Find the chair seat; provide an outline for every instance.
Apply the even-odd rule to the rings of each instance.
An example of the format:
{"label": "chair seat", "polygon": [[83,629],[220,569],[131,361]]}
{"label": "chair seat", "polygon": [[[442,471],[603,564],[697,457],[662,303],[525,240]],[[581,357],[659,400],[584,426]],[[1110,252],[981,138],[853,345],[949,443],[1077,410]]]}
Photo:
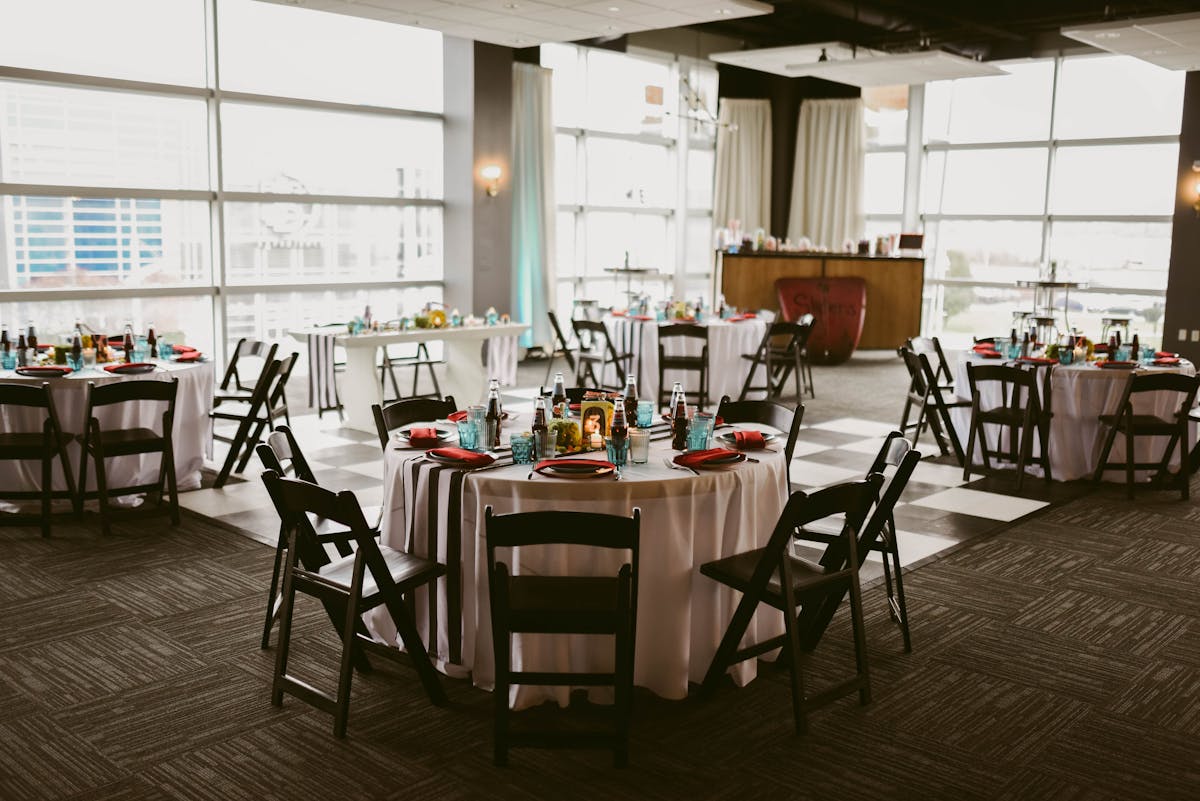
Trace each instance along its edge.
{"label": "chair seat", "polygon": [[[1164,435],[1169,436],[1178,433],[1180,424],[1176,421],[1164,419],[1154,415],[1139,415],[1135,414],[1132,418],[1132,433],[1144,435]],[[1125,432],[1130,426],[1126,417],[1122,415],[1100,415],[1101,422],[1107,425],[1115,427],[1121,432]]]}
{"label": "chair seat", "polygon": [[[764,549],[756,549],[704,564],[699,568],[702,574],[742,591],[748,590],[753,572],[763,557]],[[795,594],[803,595],[827,588],[831,583],[848,581],[849,576],[845,571],[826,572],[825,568],[814,562],[789,556]],[[772,573],[766,588],[767,595],[777,599],[783,595],[777,571]]]}
{"label": "chair seat", "polygon": [[515,576],[510,579],[508,625],[512,631],[548,632],[615,633],[620,585],[615,577],[548,576]]}
{"label": "chair seat", "polygon": [[102,430],[99,436],[100,444],[106,456],[116,456],[158,451],[162,449],[164,440],[157,432],[147,428]]}
{"label": "chair seat", "polygon": [[[384,559],[388,572],[396,584],[417,586],[445,573],[445,567],[439,563],[380,545],[379,550]],[[331,582],[349,590],[352,582],[355,555],[352,554],[335,560],[320,568],[319,572],[321,576]],[[377,594],[379,589],[369,569],[364,572],[362,595],[364,601]]]}

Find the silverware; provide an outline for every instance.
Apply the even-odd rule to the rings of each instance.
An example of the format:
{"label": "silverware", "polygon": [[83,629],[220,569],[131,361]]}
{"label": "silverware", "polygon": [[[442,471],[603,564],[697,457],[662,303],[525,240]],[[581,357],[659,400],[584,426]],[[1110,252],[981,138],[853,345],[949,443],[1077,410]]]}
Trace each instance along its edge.
{"label": "silverware", "polygon": [[664,457],[664,462],[666,466],[672,469],[682,470],[698,476],[699,472],[693,468],[675,463],[670,457]]}

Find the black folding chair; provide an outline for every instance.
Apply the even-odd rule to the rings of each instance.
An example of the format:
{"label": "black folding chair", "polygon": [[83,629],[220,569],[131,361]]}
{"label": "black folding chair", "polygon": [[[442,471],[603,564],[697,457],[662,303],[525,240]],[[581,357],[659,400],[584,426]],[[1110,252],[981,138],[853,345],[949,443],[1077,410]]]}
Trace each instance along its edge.
{"label": "black folding chair", "polygon": [[[214,482],[213,488],[222,488],[237,464],[238,473],[244,470],[262,432],[266,415],[265,408],[282,366],[280,360],[272,360],[261,373],[251,394],[242,408],[235,412],[213,410],[209,415],[214,422],[220,420],[237,422],[238,426],[233,437],[213,432],[213,440],[229,443],[229,451]],[[258,435],[251,440],[251,429],[257,430]]]}
{"label": "black folding chair", "polygon": [[793,409],[774,401],[764,400],[752,400],[731,401],[728,395],[722,397],[717,413],[728,424],[756,423],[770,426],[787,433],[783,451],[785,458],[789,489],[790,493],[790,467],[805,409],[804,404],[799,404]]}
{"label": "black folding chair", "polygon": [[[81,499],[94,498],[98,500],[102,529],[105,535],[111,534],[110,519],[114,509],[109,502],[110,497],[153,492],[158,496],[158,509],[146,504],[134,509],[117,510],[124,515],[169,514],[172,525],[179,525],[180,517],[172,439],[174,414],[178,388],[178,378],[167,380],[130,380],[98,385],[89,381],[85,421],[80,462],[79,490]],[[124,429],[103,429],[96,415],[97,409],[125,403],[160,403],[164,405],[159,432],[143,427]],[[106,465],[106,459],[160,453],[160,467],[157,481],[120,487],[109,487]],[[93,460],[96,473],[96,491],[86,492],[89,457]]]}
{"label": "black folding chair", "polygon": [[[494,516],[489,505],[485,511],[489,589],[495,663],[495,731],[494,758],[496,765],[506,765],[510,746],[558,747],[571,746],[612,748],[617,767],[627,765],[637,616],[640,510],[635,507],[631,518],[582,512],[550,511]],[[616,701],[614,710],[615,724],[611,731],[510,731],[509,689],[512,684],[555,686],[614,686]],[[614,669],[610,672],[549,672],[512,669],[511,647],[513,633],[614,635]],[[628,551],[630,556],[614,576],[529,574],[497,560],[496,549],[520,548],[522,553],[543,546],[577,546]]]}
{"label": "black folding chair", "polygon": [[[1187,462],[1189,413],[1194,405],[1200,383],[1200,377],[1172,374],[1132,373],[1129,378],[1116,412],[1099,416],[1100,422],[1108,431],[1093,480],[1100,481],[1106,469],[1119,469],[1123,464],[1108,462],[1117,434],[1124,434],[1126,483],[1128,498],[1133,499],[1135,486],[1135,469],[1157,468],[1157,478],[1165,481],[1170,475],[1169,468],[1171,457],[1178,445],[1182,464],[1175,480],[1183,499],[1189,499],[1189,471]],[[1167,392],[1176,394],[1178,405],[1173,413],[1166,419],[1153,414],[1136,413],[1133,407],[1135,396],[1152,392]],[[1135,447],[1137,437],[1168,437],[1161,461],[1146,463],[1136,462]]]}
{"label": "black folding chair", "polygon": [[[686,323],[679,323],[658,326],[658,350],[659,354],[657,407],[663,408],[669,398],[664,379],[664,373],[669,370],[698,373],[697,389],[691,391],[685,387],[685,394],[695,399],[698,409],[707,407],[708,397],[708,369],[709,359],[707,327]],[[684,349],[689,340],[699,342],[699,355],[676,354],[667,354],[667,342],[672,340],[679,342],[680,349]]]}
{"label": "black folding chair", "polygon": [[218,389],[214,394],[214,407],[222,402],[231,400],[235,401],[244,400],[254,392],[259,376],[250,377],[245,384],[239,370],[239,364],[242,358],[261,358],[262,366],[260,373],[268,368],[274,358],[278,348],[278,344],[269,344],[261,341],[242,338],[234,348],[227,367]]}
{"label": "black folding chair", "polygon": [[627,371],[632,370],[634,354],[630,352],[619,353],[610,337],[607,329],[603,322],[583,319],[573,319],[572,326],[581,348],[577,355],[576,370],[576,385],[583,385],[587,380],[591,385],[606,386],[604,379],[607,369],[610,365],[615,369],[617,380],[615,389],[623,388],[626,382]]}
{"label": "black folding chair", "polygon": [[[860,567],[858,530],[882,481],[881,475],[868,480],[829,487],[807,496],[800,491],[791,495],[766,546],[701,565],[701,574],[743,593],[703,680],[702,691],[710,695],[730,667],[782,647],[781,658],[788,658],[791,673],[793,709],[797,734],[807,731],[807,712],[857,690],[863,706],[870,701],[869,673],[858,571]],[[856,659],[856,676],[810,697],[805,696],[801,651],[811,651],[846,592],[850,597]],[[789,553],[792,536],[807,523],[838,514],[846,515],[839,543],[829,546],[819,562],[798,558]],[[785,633],[745,647],[739,646],[757,609],[763,602],[784,613]]]}
{"label": "black folding chair", "polygon": [[[389,379],[394,393],[394,399],[398,400],[405,397],[399,387],[395,371],[398,368],[413,367],[412,388],[408,398],[441,398],[440,384],[433,366],[445,363],[441,360],[436,360],[431,357],[426,342],[417,342],[414,355],[398,355],[392,352],[389,346],[382,348],[380,371],[381,388],[386,386]],[[433,385],[433,392],[418,394],[419,380],[422,366],[426,369]]]}
{"label": "black folding chair", "polygon": [[556,313],[552,311],[547,311],[548,316],[554,335],[554,343],[550,352],[548,360],[546,377],[543,382],[549,385],[553,369],[555,358],[561,355],[567,362],[570,372],[574,373],[576,369],[576,360],[571,347],[560,326]]}
{"label": "black folding chair", "polygon": [[446,418],[457,410],[454,396],[446,396],[445,400],[438,400],[426,398],[400,400],[384,406],[375,403],[371,406],[381,447],[385,452],[392,431],[414,422],[425,422]]}
{"label": "black folding chair", "polygon": [[[66,451],[70,437],[64,434],[58,418],[49,384],[44,382],[37,386],[26,384],[0,384],[0,415],[7,409],[9,425],[16,414],[25,409],[40,409],[46,412],[39,431],[28,432],[7,430],[0,432],[0,461],[41,461],[41,487],[34,491],[0,487],[0,498],[14,500],[41,499],[41,515],[17,513],[0,515],[0,525],[26,525],[37,522],[44,537],[50,536],[51,503],[54,498],[69,498],[76,513],[80,511],[81,505]],[[53,490],[52,465],[56,456],[58,458],[67,490]]]}
{"label": "black folding chair", "polygon": [[[334,715],[334,736],[345,737],[354,664],[367,669],[366,649],[398,660],[401,650],[378,643],[363,631],[361,614],[385,605],[432,704],[445,706],[447,698],[414,623],[413,610],[404,596],[446,574],[444,565],[378,544],[352,492],[335,493],[311,483],[281,477],[273,469],[263,472],[264,483],[288,533],[287,558],[284,571],[279,643],[272,689],[272,705],[281,706],[285,692]],[[343,640],[336,696],[329,694],[287,673],[296,591],[321,599]],[[348,528],[356,548],[353,553],[330,561],[310,524],[312,515]]]}
{"label": "black folding chair", "polygon": [[[971,405],[970,400],[954,397],[948,398],[944,396],[933,369],[926,354],[918,353],[907,347],[900,347],[897,352],[903,360],[910,379],[899,429],[906,437],[911,431],[911,444],[915,448],[927,426],[932,433],[942,455],[953,453],[959,465],[964,463],[963,449],[950,415],[950,410],[954,408],[965,408]],[[914,407],[918,411],[914,422],[909,422]]]}
{"label": "black folding chair", "polygon": [[912,337],[906,341],[907,348],[916,353],[925,354],[929,360],[932,368],[935,381],[939,389],[955,396],[954,377],[938,337]]}
{"label": "black folding chair", "polygon": [[[283,476],[315,484],[319,483],[292,432],[288,426],[279,426],[275,431],[268,435],[264,443],[257,445],[256,450],[265,468]],[[284,555],[287,548],[287,533],[282,524],[275,549],[273,569],[261,642],[262,649],[268,648],[271,629],[278,615],[281,603],[278,590]],[[340,555],[346,556],[351,553],[352,533],[345,527],[322,518],[310,517],[310,523],[317,541],[334,545]],[[369,521],[376,521],[372,526],[375,535],[379,537],[379,523],[382,507],[363,507],[364,517]]]}
{"label": "black folding chair", "polygon": [[[992,472],[991,457],[1015,463],[1017,474],[1017,491],[1021,491],[1027,463],[1041,465],[1047,484],[1052,480],[1049,453],[1049,419],[1044,416],[1036,374],[1014,366],[1002,365],[979,365],[968,363],[967,370],[972,410],[967,449],[965,453],[963,479],[968,482],[972,472]],[[1000,403],[984,407],[983,393],[990,384],[999,393]],[[1000,428],[996,449],[989,448],[985,425],[994,425]],[[983,471],[972,467],[975,443],[978,442],[983,462]],[[1039,455],[1033,456],[1033,444],[1036,436],[1040,446]],[[1006,429],[1008,434],[1008,446],[1004,445]]]}
{"label": "black folding chair", "polygon": [[[781,397],[788,376],[795,370],[796,397],[799,402],[803,395],[805,365],[803,357],[814,322],[812,314],[805,314],[793,323],[777,321],[769,324],[763,338],[754,354],[743,354],[742,358],[751,361],[751,367],[739,395],[739,400],[745,400],[750,391],[765,391],[767,399]],[[764,372],[765,385],[754,385],[754,376],[761,366]],[[810,396],[816,396],[809,377]],[[786,338],[786,345],[776,344],[777,340]]]}

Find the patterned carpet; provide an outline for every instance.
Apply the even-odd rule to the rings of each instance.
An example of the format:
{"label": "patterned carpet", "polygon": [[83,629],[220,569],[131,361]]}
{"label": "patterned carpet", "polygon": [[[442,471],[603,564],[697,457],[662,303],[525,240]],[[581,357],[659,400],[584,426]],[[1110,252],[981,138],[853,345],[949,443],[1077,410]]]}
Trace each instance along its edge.
{"label": "patterned carpet", "polygon": [[[668,702],[640,692],[636,699],[631,768],[614,771],[608,755],[597,752],[517,750],[508,770],[491,766],[491,696],[464,683],[445,680],[453,705],[441,710],[428,705],[410,668],[377,661],[377,671],[356,677],[348,739],[331,737],[331,718],[291,698],[279,710],[269,704],[268,685],[274,652],[256,647],[271,550],[191,513],[177,530],[155,519],[101,538],[96,525],[58,525],[49,541],[30,529],[0,529],[0,793],[2,799],[289,799],[301,797],[372,799],[578,798],[706,799],[1188,799],[1200,796],[1200,544],[1195,536],[1200,510],[1170,494],[1148,492],[1130,504],[1109,489],[1051,506],[908,574],[915,651],[905,656],[877,588],[866,593],[874,701],[865,708],[849,697],[813,714],[807,738],[792,734],[787,673],[769,667],[747,688],[724,687],[713,699]],[[297,672],[331,689],[338,646],[312,604],[302,607],[294,658]],[[845,613],[833,625],[808,665],[811,688],[848,676],[853,658]]]}

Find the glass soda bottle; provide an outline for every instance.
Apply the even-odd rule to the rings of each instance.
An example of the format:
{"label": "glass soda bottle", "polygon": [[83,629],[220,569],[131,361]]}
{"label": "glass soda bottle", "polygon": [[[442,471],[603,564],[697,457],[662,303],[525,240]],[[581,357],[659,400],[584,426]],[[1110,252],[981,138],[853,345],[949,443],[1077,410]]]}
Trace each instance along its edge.
{"label": "glass soda bottle", "polygon": [[124,329],[123,342],[124,355],[122,360],[126,363],[132,363],[133,359],[134,339],[132,325],[130,322],[126,322]]}
{"label": "glass soda bottle", "polygon": [[555,373],[552,396],[552,404],[555,409],[558,409],[560,405],[567,402],[564,378],[562,372]]}
{"label": "glass soda bottle", "polygon": [[155,332],[154,323],[148,323],[147,341],[150,357],[153,358],[157,356],[157,338]]}
{"label": "glass soda bottle", "polygon": [[669,407],[668,408],[668,414],[673,414],[681,397],[686,403],[686,397],[680,381],[676,381],[673,385],[672,393]]}
{"label": "glass soda bottle", "polygon": [[686,450],[688,421],[686,400],[681,390],[675,403],[672,424],[672,447],[676,450]]}
{"label": "glass soda bottle", "polygon": [[621,447],[627,441],[628,435],[628,426],[625,411],[625,405],[624,398],[618,397],[614,405],[614,411],[610,431],[610,438],[614,446]]}
{"label": "glass soda bottle", "polygon": [[28,321],[26,340],[28,348],[36,354],[38,342],[36,330],[33,321]]}
{"label": "glass soda bottle", "polygon": [[500,447],[501,418],[502,414],[498,386],[494,384],[489,390],[485,420],[486,435],[485,440],[485,448],[494,450]]}
{"label": "glass soda bottle", "polygon": [[624,398],[624,417],[627,424],[632,425],[636,425],[637,417],[637,407],[638,403],[636,381],[635,375],[631,372],[627,376]]}
{"label": "glass soda bottle", "polygon": [[25,333],[21,333],[18,337],[17,348],[17,362],[18,366],[28,366],[28,360],[27,341]]}
{"label": "glass soda bottle", "polygon": [[535,402],[535,408],[533,421],[531,429],[532,433],[536,435],[540,432],[544,432],[548,429],[547,424],[545,398],[539,396]]}

